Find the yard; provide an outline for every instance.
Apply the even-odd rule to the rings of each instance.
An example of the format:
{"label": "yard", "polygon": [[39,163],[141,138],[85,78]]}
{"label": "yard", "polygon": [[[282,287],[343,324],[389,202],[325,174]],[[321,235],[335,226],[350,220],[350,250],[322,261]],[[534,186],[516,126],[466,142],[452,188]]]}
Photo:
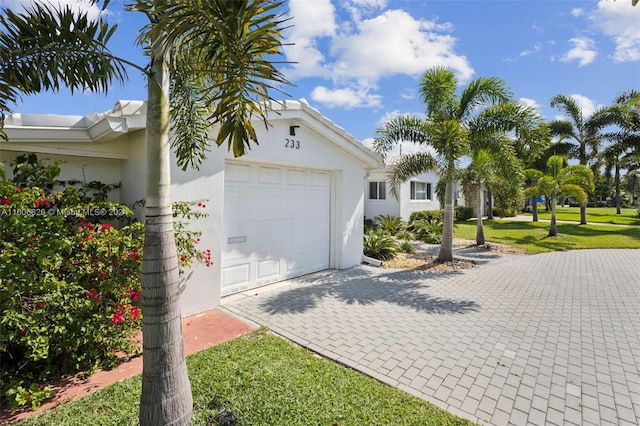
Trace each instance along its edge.
{"label": "yard", "polygon": [[[233,414],[240,424],[307,425],[311,424],[356,425],[372,424],[387,425],[469,425],[473,423],[453,416],[424,401],[349,369],[315,355],[261,329],[254,333],[194,354],[187,359],[194,400],[193,425],[236,424],[227,422]],[[141,383],[140,375],[103,389],[80,400],[62,405],[32,418],[15,423],[20,426],[33,425],[68,425],[91,424],[122,426],[136,424]]]}

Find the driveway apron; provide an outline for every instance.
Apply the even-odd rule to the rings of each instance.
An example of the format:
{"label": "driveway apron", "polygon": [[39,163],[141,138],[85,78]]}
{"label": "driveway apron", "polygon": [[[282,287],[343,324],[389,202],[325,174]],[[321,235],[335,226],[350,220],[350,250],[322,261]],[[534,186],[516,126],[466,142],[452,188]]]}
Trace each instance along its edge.
{"label": "driveway apron", "polygon": [[247,318],[309,349],[426,400],[457,415],[483,424],[504,425],[640,425],[640,250],[582,250],[529,256],[501,255],[483,259],[480,267],[453,271],[393,270],[361,266],[341,271],[326,271],[290,281],[276,289],[255,294],[223,305],[231,313]]}

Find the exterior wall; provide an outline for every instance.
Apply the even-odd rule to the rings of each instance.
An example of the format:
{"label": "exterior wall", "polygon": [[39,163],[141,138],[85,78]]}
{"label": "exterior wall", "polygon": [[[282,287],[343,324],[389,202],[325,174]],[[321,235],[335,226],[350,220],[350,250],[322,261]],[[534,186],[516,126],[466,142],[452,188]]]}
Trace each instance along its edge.
{"label": "exterior wall", "polygon": [[[411,213],[415,211],[441,209],[440,204],[436,197],[435,190],[438,179],[438,175],[434,172],[429,172],[421,174],[409,180],[401,185],[399,199],[397,199],[390,193],[390,186],[384,169],[378,169],[370,172],[364,184],[365,194],[365,218],[374,218],[379,215],[390,215],[399,217],[408,222]],[[429,200],[410,200],[410,181],[417,181],[431,184],[431,194],[432,198]],[[369,199],[369,182],[382,181],[387,182],[386,187],[386,200],[373,200]]]}
{"label": "exterior wall", "polygon": [[[121,177],[125,161],[114,159],[75,156],[66,156],[37,152],[35,152],[39,159],[47,163],[52,163],[59,160],[64,161],[60,166],[61,172],[58,180],[83,180],[87,182],[95,181],[99,181],[106,184],[117,184],[122,182]],[[12,176],[12,168],[9,164],[17,157],[24,154],[34,153],[34,151],[10,151],[3,148],[0,152],[0,163],[4,163],[1,169],[6,172],[8,177]],[[109,196],[109,200],[115,202],[121,202],[124,192],[123,188],[112,190]]]}
{"label": "exterior wall", "polygon": [[[382,215],[401,216],[400,203],[391,193],[389,184],[387,181],[385,169],[378,169],[370,172],[364,184],[365,209],[364,216],[368,219],[373,219],[377,216]],[[380,182],[382,181],[387,182],[386,187],[386,198],[383,200],[369,199],[369,182]]]}
{"label": "exterior wall", "polygon": [[[401,186],[400,206],[401,216],[403,220],[408,221],[410,216],[414,211],[433,210],[437,210],[441,208],[440,204],[435,193],[436,186],[438,179],[438,175],[434,172],[428,172],[415,176]],[[427,200],[410,200],[410,182],[415,181],[424,182],[431,185],[431,199]]]}

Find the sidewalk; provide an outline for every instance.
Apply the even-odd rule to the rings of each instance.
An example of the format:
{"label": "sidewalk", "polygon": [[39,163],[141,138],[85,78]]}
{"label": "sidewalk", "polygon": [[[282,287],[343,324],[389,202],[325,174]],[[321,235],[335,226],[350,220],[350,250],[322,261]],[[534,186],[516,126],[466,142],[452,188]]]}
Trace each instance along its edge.
{"label": "sidewalk", "polygon": [[[42,405],[37,411],[16,411],[10,412],[3,409],[0,413],[0,425],[4,425],[18,420],[27,418],[66,402],[79,399],[102,388],[142,373],[142,355],[122,363],[117,368],[107,371],[99,371],[85,380],[74,378],[65,380],[53,387],[56,393],[53,399]],[[223,342],[231,340],[239,336],[253,332],[255,328],[218,310],[215,309],[183,319],[183,334],[185,355],[189,355]]]}

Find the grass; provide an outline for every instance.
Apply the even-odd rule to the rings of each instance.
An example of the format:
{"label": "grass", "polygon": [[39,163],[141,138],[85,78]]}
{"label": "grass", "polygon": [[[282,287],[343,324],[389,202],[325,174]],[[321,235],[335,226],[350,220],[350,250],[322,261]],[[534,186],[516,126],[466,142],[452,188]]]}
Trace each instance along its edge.
{"label": "grass", "polygon": [[[484,220],[484,227],[485,237],[487,241],[523,248],[527,254],[533,254],[545,252],[581,249],[616,248],[640,248],[640,228],[634,228],[616,227],[604,225],[585,225],[562,223],[557,223],[558,237],[548,237],[550,222],[528,222],[501,220]],[[454,226],[454,237],[475,240],[476,230],[476,221],[456,222]]]}
{"label": "grass", "polygon": [[[624,225],[635,225],[640,226],[640,219],[637,214],[638,210],[630,208],[621,209],[621,214],[617,216],[615,207],[608,208],[606,207],[590,207],[586,209],[587,215],[587,223],[604,223]],[[580,222],[580,207],[557,207],[556,216],[557,220]],[[540,220],[550,220],[551,216],[551,211],[545,211],[544,206],[539,205],[538,214]],[[532,216],[532,213],[522,213],[525,215]]]}
{"label": "grass", "polygon": [[[472,425],[469,421],[458,418],[428,403],[352,370],[317,356],[261,329],[254,333],[191,355],[187,360],[194,399],[193,426],[213,425],[221,407],[233,412],[243,425],[449,425]],[[20,426],[33,425],[137,425],[137,410],[141,384],[140,375],[130,379],[110,386],[77,401],[64,404],[32,418],[15,423]]]}

